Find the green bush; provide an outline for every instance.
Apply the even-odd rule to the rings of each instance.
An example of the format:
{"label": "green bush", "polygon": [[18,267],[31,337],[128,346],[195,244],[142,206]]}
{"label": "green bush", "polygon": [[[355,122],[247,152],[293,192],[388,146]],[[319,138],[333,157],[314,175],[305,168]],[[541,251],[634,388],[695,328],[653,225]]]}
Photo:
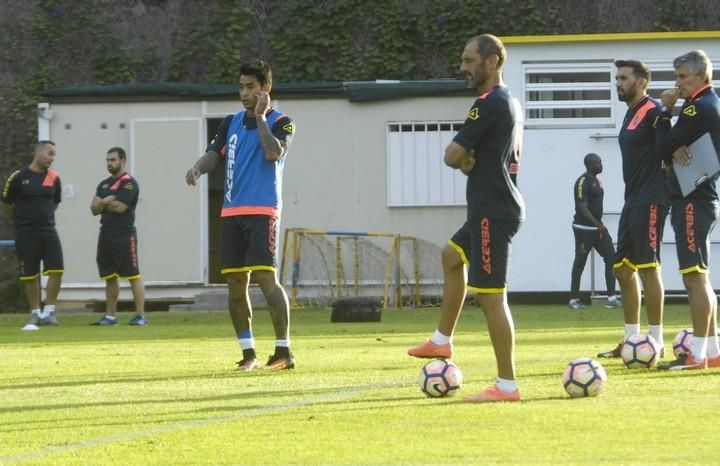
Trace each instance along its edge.
{"label": "green bush", "polygon": [[27,306],[22,288],[17,276],[18,265],[14,250],[12,247],[0,247],[0,313],[19,312],[26,310]]}

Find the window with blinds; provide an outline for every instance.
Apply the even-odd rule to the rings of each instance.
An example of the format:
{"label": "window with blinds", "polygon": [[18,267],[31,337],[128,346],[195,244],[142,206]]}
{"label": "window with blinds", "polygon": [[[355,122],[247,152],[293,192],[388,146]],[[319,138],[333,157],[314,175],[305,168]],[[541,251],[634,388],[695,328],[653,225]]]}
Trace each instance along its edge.
{"label": "window with blinds", "polygon": [[614,66],[612,61],[598,63],[527,63],[523,64],[524,82],[525,127],[569,127],[614,126],[613,98]]}
{"label": "window with blinds", "polygon": [[443,160],[445,149],[462,125],[461,121],[410,121],[406,122],[389,122],[386,126],[386,158],[387,168],[386,175],[387,203],[388,207],[442,206],[465,205],[465,197],[466,177],[460,172],[447,167]]}
{"label": "window with blinds", "polygon": [[[652,97],[659,100],[661,95],[664,90],[674,88],[675,86],[675,80],[674,69],[671,61],[667,62],[646,62],[651,71],[651,82],[648,89],[648,94]],[[720,84],[720,70],[715,69],[712,74],[713,85],[717,91]],[[677,110],[673,114],[677,114],[684,103],[682,98],[677,101],[675,106]]]}

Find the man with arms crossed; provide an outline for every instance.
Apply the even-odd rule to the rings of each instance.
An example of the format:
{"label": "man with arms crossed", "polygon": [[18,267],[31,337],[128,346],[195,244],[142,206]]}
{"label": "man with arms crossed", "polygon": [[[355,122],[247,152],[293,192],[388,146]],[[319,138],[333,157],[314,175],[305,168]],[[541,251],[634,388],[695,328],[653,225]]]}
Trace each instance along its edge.
{"label": "man with arms crossed", "polygon": [[221,248],[222,254],[221,274],[225,275],[229,289],[229,309],[235,332],[244,356],[238,363],[238,370],[249,371],[259,367],[252,328],[252,311],[248,291],[251,276],[260,287],[268,303],[276,338],[275,350],[263,368],[271,370],[294,369],[295,360],[290,350],[288,297],[277,278],[276,250],[281,206],[281,189],[284,160],[295,129],[294,122],[287,116],[270,107],[272,76],[270,68],[266,63],[259,61],[240,65],[239,94],[245,110],[224,119],[205,153],[186,174],[186,183],[194,186],[198,177],[212,170],[221,158],[225,158],[225,192],[222,210]]}
{"label": "man with arms crossed", "polygon": [[[31,309],[31,318],[22,330],[38,330],[38,325],[60,325],[54,313],[64,270],[62,249],[55,225],[54,213],[61,200],[61,182],[57,172],[50,168],[56,155],[56,147],[52,141],[44,140],[35,144],[33,160],[30,165],[12,173],[3,186],[1,207],[15,224],[15,248],[19,263],[19,278],[24,285],[25,294]],[[40,310],[40,265],[42,261],[44,275],[48,276],[44,309]]]}
{"label": "man with arms crossed", "polygon": [[680,96],[685,100],[677,121],[670,131],[662,152],[666,162],[674,164],[670,175],[671,221],[675,234],[679,268],[687,291],[693,326],[690,354],[680,354],[677,359],[667,364],[659,365],[659,369],[674,370],[701,369],[708,367],[720,367],[720,353],[717,334],[717,298],[709,279],[710,249],[710,235],[716,225],[720,211],[715,178],[708,180],[686,196],[682,195],[674,169],[676,164],[689,165],[692,155],[687,146],[708,132],[716,149],[720,148],[720,100],[712,86],[712,64],[705,52],[696,50],[677,57],[673,62],[677,88],[663,92],[661,101],[671,110]]}
{"label": "man with arms crossed", "polygon": [[128,280],[130,284],[137,314],[129,321],[129,325],[144,326],[149,324],[144,313],[144,286],[139,270],[137,250],[137,233],[134,225],[135,211],[139,196],[139,186],[136,179],[125,170],[127,156],[123,148],[113,146],[106,154],[107,169],[111,176],[101,181],[96,189],[96,193],[91,203],[91,211],[93,215],[101,215],[101,226],[98,241],[96,259],[100,276],[106,283],[106,315],[92,325],[114,326],[118,324],[116,315],[119,292],[119,277]]}
{"label": "man with arms crossed", "polygon": [[[635,60],[617,60],[616,85],[619,100],[626,102],[628,108],[619,135],[619,142],[623,164],[623,177],[625,184],[624,204],[618,228],[618,242],[614,268],[621,290],[624,315],[624,339],[640,333],[641,293],[637,278],[642,282],[648,321],[648,332],[658,343],[664,353],[663,323],[664,291],[660,269],[660,256],[664,225],[668,210],[668,200],[663,162],[660,153],[662,144],[670,128],[670,115],[662,110],[661,104],[646,95],[651,76],[649,68],[642,62]],[[620,358],[621,342],[611,350],[599,353],[597,357]]]}
{"label": "man with arms crossed", "polygon": [[[439,326],[428,342],[407,351],[412,356],[426,358],[450,358],[453,353],[451,338],[465,298],[466,289],[474,293],[485,315],[497,362],[498,376],[494,385],[482,392],[464,398],[469,402],[520,401],[520,394],[515,378],[514,341],[514,324],[507,301],[506,280],[511,241],[524,217],[524,203],[514,181],[518,168],[521,141],[520,108],[503,83],[502,71],[506,58],[506,49],[497,37],[484,33],[468,41],[463,52],[460,70],[465,74],[469,87],[476,88],[480,96],[471,107],[464,125],[446,149],[444,159],[446,164],[468,175],[467,189],[468,215],[467,220],[445,247],[442,254],[445,281],[443,295],[442,313]],[[469,262],[469,268],[467,283],[465,279],[465,266]]]}

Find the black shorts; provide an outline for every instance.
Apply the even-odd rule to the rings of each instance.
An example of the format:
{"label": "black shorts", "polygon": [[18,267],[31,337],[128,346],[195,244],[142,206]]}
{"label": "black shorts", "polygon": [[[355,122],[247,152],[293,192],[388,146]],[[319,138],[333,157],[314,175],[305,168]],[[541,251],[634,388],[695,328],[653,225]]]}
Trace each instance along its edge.
{"label": "black shorts", "polygon": [[40,263],[42,262],[44,275],[56,273],[63,273],[64,269],[63,255],[60,240],[55,228],[46,230],[16,230],[15,248],[19,263],[19,280],[31,280],[39,276],[40,272]]}
{"label": "black shorts", "polygon": [[615,253],[611,238],[608,234],[601,237],[598,229],[583,229],[573,225],[573,230],[575,241],[575,252],[576,256],[586,257],[590,252],[594,248],[603,259],[607,260],[611,260]]}
{"label": "black shorts", "polygon": [[646,268],[656,268],[660,267],[661,260],[660,256],[664,227],[668,211],[667,206],[655,204],[643,206],[624,208],[619,221],[617,249],[614,261],[616,269],[624,264],[634,270]]}
{"label": "black shorts", "polygon": [[137,236],[136,232],[118,233],[110,233],[101,231],[98,239],[96,259],[99,273],[101,279],[106,280],[114,278],[120,278],[131,280],[139,278],[140,274],[138,262],[138,251]]}
{"label": "black shorts", "polygon": [[263,270],[277,272],[277,260],[276,255],[279,224],[277,217],[266,215],[240,215],[222,218],[221,233],[221,274],[241,272],[250,272],[258,270]]}
{"label": "black shorts", "polygon": [[468,290],[477,293],[502,293],[506,289],[508,266],[511,242],[520,225],[519,221],[513,221],[485,218],[468,220],[453,236],[449,243],[460,255],[464,263],[469,264],[468,277]]}
{"label": "black shorts", "polygon": [[718,202],[690,199],[683,199],[672,203],[671,222],[675,233],[678,262],[681,274],[693,272],[707,273],[709,269],[710,253],[710,235],[714,228],[720,215]]}

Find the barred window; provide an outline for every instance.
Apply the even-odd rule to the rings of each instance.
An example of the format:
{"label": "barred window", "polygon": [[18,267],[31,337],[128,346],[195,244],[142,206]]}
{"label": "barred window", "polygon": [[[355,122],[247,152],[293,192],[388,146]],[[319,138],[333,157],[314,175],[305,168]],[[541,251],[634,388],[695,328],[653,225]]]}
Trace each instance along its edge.
{"label": "barred window", "polygon": [[442,206],[465,205],[465,197],[466,177],[458,170],[451,169],[444,164],[444,151],[462,125],[462,121],[410,121],[408,122],[388,122],[386,126],[386,175],[387,205],[391,207],[428,206]]}
{"label": "barred window", "polygon": [[614,114],[612,98],[612,85],[614,78],[614,66],[612,61],[597,63],[527,63],[523,64],[526,120],[526,127],[563,127],[614,126]]}
{"label": "barred window", "polygon": [[[675,82],[674,69],[671,62],[650,62],[646,63],[651,70],[651,82],[647,93],[652,97],[659,100],[661,95],[664,90],[674,88]],[[717,89],[720,84],[720,70],[714,69],[712,74],[713,86]],[[676,108],[679,109],[684,103],[684,99],[679,99],[676,103]]]}

